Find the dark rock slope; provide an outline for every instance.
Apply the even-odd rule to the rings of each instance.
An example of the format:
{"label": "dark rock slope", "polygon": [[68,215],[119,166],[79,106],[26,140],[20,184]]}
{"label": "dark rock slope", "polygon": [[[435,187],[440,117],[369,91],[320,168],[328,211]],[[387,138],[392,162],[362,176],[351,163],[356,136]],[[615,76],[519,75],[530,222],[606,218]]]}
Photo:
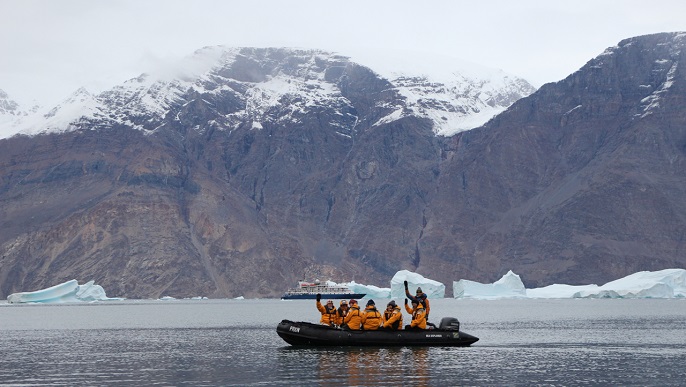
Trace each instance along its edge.
{"label": "dark rock slope", "polygon": [[426,246],[434,264],[449,267],[457,262],[465,276],[493,280],[509,267],[534,286],[553,283],[602,283],[637,271],[686,266],[686,195],[686,75],[686,34],[660,34],[624,40],[589,62],[581,69],[560,82],[543,86],[537,93],[516,103],[506,112],[483,127],[454,137],[445,149],[435,204],[437,223]]}

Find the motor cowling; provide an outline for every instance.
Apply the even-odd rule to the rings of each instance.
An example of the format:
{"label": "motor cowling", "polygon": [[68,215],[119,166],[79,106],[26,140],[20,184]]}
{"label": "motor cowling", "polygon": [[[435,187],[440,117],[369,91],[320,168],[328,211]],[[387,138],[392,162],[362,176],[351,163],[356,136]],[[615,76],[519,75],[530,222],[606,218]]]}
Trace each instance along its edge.
{"label": "motor cowling", "polygon": [[457,318],[449,317],[445,317],[443,318],[442,318],[439,325],[439,329],[441,329],[459,331],[460,324]]}

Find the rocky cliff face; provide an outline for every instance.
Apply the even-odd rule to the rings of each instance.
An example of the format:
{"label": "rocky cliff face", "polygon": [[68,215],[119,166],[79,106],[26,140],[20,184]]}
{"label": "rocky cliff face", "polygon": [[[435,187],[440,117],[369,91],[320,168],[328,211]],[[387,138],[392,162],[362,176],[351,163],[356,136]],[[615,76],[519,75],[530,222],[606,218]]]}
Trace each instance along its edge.
{"label": "rocky cliff face", "polygon": [[[454,137],[444,151],[437,203],[442,216],[430,243],[433,257],[459,256],[465,272],[476,278],[490,267],[511,268],[531,284],[542,285],[552,282],[575,283],[602,283],[632,272],[684,266],[686,205],[682,199],[686,190],[684,170],[686,151],[686,82],[685,34],[661,34],[624,40],[558,83],[545,85],[533,95],[517,102],[505,113],[483,127]],[[497,279],[493,270],[487,280]],[[451,261],[435,259],[435,264]]]}
{"label": "rocky cliff face", "polygon": [[[449,137],[436,136],[441,109],[456,111],[424,88],[425,99],[408,97],[407,86],[339,56],[321,52],[268,49],[204,49],[168,77],[146,75],[96,97],[82,91],[41,120],[24,124],[24,134],[0,141],[0,295],[46,287],[70,278],[93,279],[112,295],[131,297],[187,296],[233,297],[276,296],[301,277],[355,281],[385,286],[396,270],[409,269],[446,283],[462,278],[491,282],[512,268],[529,284],[604,282],[636,271],[684,266],[683,242],[686,223],[684,163],[684,34],[663,34],[624,40],[563,81],[545,86],[482,127]],[[512,89],[494,93],[504,98]]]}

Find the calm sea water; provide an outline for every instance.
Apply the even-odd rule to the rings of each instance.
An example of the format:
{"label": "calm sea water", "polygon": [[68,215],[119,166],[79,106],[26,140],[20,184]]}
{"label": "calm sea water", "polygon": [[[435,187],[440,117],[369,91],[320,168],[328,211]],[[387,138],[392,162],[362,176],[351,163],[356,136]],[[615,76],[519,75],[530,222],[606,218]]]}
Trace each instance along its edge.
{"label": "calm sea water", "polygon": [[686,300],[514,300],[482,301],[445,299],[432,301],[432,321],[447,316],[459,317],[463,330],[482,339],[473,346],[466,348],[292,348],[279,338],[274,329],[281,319],[319,321],[313,301],[229,300],[125,301],[105,303],[58,305],[11,305],[0,302],[0,385],[244,385],[297,386],[340,385],[415,385],[419,386],[492,385],[526,386],[539,385],[645,385],[668,386],[686,385]]}

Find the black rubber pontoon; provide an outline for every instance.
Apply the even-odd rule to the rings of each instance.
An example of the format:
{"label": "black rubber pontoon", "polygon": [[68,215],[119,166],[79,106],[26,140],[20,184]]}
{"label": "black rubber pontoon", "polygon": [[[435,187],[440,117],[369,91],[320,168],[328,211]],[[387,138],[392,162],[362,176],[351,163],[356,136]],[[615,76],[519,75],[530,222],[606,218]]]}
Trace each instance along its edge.
{"label": "black rubber pontoon", "polygon": [[479,340],[478,338],[463,332],[459,331],[459,322],[453,318],[444,318],[438,329],[422,330],[377,330],[373,331],[349,330],[305,322],[295,322],[288,320],[282,320],[277,327],[277,334],[289,344],[296,346],[469,346]]}

